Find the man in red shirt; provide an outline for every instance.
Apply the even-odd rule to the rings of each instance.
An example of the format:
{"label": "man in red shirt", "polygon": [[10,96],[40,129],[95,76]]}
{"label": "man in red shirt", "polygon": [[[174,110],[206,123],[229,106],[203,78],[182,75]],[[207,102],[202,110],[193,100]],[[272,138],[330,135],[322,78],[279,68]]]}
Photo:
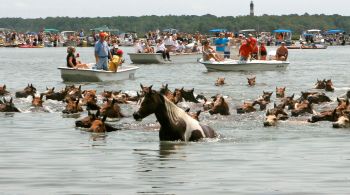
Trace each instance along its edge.
{"label": "man in red shirt", "polygon": [[250,44],[252,48],[251,54],[251,58],[257,60],[258,58],[258,52],[257,39],[255,37],[254,38],[252,34],[247,35],[249,36]]}
{"label": "man in red shirt", "polygon": [[240,61],[247,61],[249,57],[249,56],[252,51],[251,43],[249,39],[245,39],[247,40],[241,45],[239,49]]}

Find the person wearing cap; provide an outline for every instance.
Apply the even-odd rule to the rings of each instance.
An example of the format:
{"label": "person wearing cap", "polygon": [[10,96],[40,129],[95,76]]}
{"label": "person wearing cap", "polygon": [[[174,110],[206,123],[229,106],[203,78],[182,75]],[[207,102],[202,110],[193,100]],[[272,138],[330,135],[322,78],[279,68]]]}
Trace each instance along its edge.
{"label": "person wearing cap", "polygon": [[276,60],[285,61],[287,60],[288,56],[288,50],[286,46],[285,42],[281,42],[281,46],[277,49],[276,54]]}
{"label": "person wearing cap", "polygon": [[257,60],[258,58],[258,53],[259,51],[257,43],[257,39],[255,37],[254,38],[252,34],[248,34],[248,38],[250,42],[250,46],[252,47],[251,58]]}
{"label": "person wearing cap", "polygon": [[107,70],[108,66],[108,56],[112,56],[110,52],[108,44],[105,40],[107,34],[103,32],[100,32],[99,35],[99,42],[98,40],[95,44],[95,53],[96,65],[96,69],[102,70],[100,69]]}

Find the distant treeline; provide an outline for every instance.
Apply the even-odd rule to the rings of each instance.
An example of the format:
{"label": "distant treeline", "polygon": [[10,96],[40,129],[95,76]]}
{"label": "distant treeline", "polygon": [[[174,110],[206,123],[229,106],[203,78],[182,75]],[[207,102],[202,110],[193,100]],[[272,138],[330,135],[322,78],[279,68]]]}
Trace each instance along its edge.
{"label": "distant treeline", "polygon": [[0,18],[0,28],[9,28],[21,32],[34,31],[36,32],[44,28],[54,28],[61,31],[68,30],[76,30],[84,29],[85,33],[90,29],[106,25],[110,28],[114,29],[118,29],[122,32],[132,31],[136,32],[140,35],[146,32],[161,29],[174,28],[184,32],[192,33],[198,31],[204,34],[208,34],[210,29],[221,28],[236,32],[243,29],[255,29],[260,32],[267,31],[271,31],[275,29],[291,29],[296,34],[300,34],[303,30],[310,29],[319,29],[323,30],[332,29],[342,29],[346,31],[350,30],[350,17],[337,15],[310,15],[306,13],[303,15],[297,15],[297,14],[277,16],[271,15],[255,16],[219,17],[207,14],[202,16],[190,15],[175,16],[171,15],[165,16],[154,16],[156,15],[136,17],[131,16],[103,17],[90,18],[86,17],[82,18],[62,17],[52,17],[31,19],[15,18]]}

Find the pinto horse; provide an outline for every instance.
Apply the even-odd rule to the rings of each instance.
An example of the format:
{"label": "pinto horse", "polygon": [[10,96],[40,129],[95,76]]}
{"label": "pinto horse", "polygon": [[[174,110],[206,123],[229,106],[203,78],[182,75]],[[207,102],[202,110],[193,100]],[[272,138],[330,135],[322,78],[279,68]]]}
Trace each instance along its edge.
{"label": "pinto horse", "polygon": [[160,125],[159,137],[161,141],[174,141],[178,140],[187,141],[197,141],[203,138],[213,138],[217,136],[215,132],[211,127],[201,124],[197,121],[191,117],[182,109],[178,107],[173,103],[159,93],[153,90],[150,86],[148,89],[142,89],[145,95],[141,102],[139,110],[133,114],[134,120],[141,120],[149,115],[154,113]]}

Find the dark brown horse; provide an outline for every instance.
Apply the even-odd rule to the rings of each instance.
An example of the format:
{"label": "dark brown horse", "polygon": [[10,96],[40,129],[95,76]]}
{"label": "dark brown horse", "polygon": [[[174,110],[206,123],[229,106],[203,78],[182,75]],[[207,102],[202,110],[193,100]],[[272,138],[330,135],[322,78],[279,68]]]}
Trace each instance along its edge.
{"label": "dark brown horse", "polygon": [[323,93],[321,93],[317,92],[319,93],[309,95],[308,94],[307,99],[310,103],[317,104],[325,102],[330,102],[331,100],[328,96]]}
{"label": "dark brown horse", "polygon": [[209,112],[211,115],[215,114],[226,115],[230,115],[229,108],[229,107],[227,103],[223,97],[224,96],[219,95],[214,99],[214,103],[213,107],[209,110]]}
{"label": "dark brown horse", "polygon": [[154,113],[157,119],[161,126],[159,133],[159,137],[161,141],[174,141],[178,140],[187,141],[196,141],[202,138],[213,138],[217,136],[214,130],[208,126],[201,124],[197,121],[188,115],[185,111],[178,107],[173,103],[159,93],[153,90],[150,86],[148,89],[142,89],[145,96],[142,100],[139,110],[133,114],[134,120],[141,120],[149,115]]}
{"label": "dark brown horse", "polygon": [[264,99],[265,101],[270,102],[271,100],[270,99],[273,93],[274,92],[267,92],[263,91],[263,94],[260,98]]}
{"label": "dark brown horse", "polygon": [[255,86],[256,82],[256,76],[255,76],[251,78],[247,78],[248,84],[250,86]]}
{"label": "dark brown horse", "polygon": [[328,79],[327,81],[326,79],[325,86],[325,91],[329,91],[333,92],[334,90],[333,84],[331,80],[332,79]]}
{"label": "dark brown horse", "polygon": [[[119,130],[121,129],[117,128],[116,128],[109,124],[104,122],[102,117],[102,121],[100,117],[99,118],[100,112],[98,111],[97,110],[96,114],[94,114],[89,111],[88,112],[88,116],[85,117],[79,120],[75,121],[76,128],[77,127],[87,128],[89,129],[91,128],[95,120],[100,120],[104,123],[104,127],[108,133],[109,132]],[[91,130],[93,131],[95,129],[96,132],[97,130],[97,128],[101,125],[97,124],[100,122],[96,122],[94,126]]]}
{"label": "dark brown horse", "polygon": [[96,90],[84,90],[83,92],[83,96],[82,105],[85,105],[87,110],[99,110],[100,108],[101,107],[97,105],[97,103]]}
{"label": "dark brown horse", "polygon": [[0,105],[0,112],[20,112],[15,106],[13,103],[13,101],[12,96],[10,100],[11,101],[7,101],[4,97],[3,100],[2,104],[1,102]]}
{"label": "dark brown horse", "polygon": [[183,88],[180,89],[180,90],[182,98],[186,101],[189,102],[199,103],[199,101],[195,98],[194,93],[194,88],[193,88],[190,90],[186,90]]}
{"label": "dark brown horse", "polygon": [[[176,92],[174,92],[174,93],[169,90],[168,85],[167,83],[166,85],[162,85],[162,87],[161,87],[159,92],[167,98],[172,102],[176,104],[177,103],[180,101],[175,101]],[[179,99],[181,98],[177,98],[177,100]]]}
{"label": "dark brown horse", "polygon": [[316,115],[313,115],[309,120],[308,118],[308,122],[313,123],[320,121],[329,121],[334,122],[338,120],[339,116],[336,109],[332,110],[327,110],[323,111]]}
{"label": "dark brown horse", "polygon": [[315,82],[315,87],[313,88],[318,89],[325,89],[325,85],[326,81],[325,79],[323,80],[318,80],[318,78],[316,84]]}
{"label": "dark brown horse", "polygon": [[297,102],[298,101],[294,100],[294,93],[292,96],[288,96],[281,99],[282,105],[283,103],[285,107],[286,105],[288,110],[294,109],[294,107]]}
{"label": "dark brown horse", "polygon": [[81,85],[79,87],[75,87],[73,84],[72,86],[68,86],[66,87],[67,93],[66,97],[65,98],[66,100],[71,99],[78,99],[82,98],[82,94]]}
{"label": "dark brown horse", "polygon": [[23,88],[25,89],[21,91],[17,91],[15,94],[16,98],[25,98],[31,95],[35,95],[36,91],[36,88],[31,84],[29,85],[28,83],[27,87]]}
{"label": "dark brown horse", "polygon": [[4,86],[0,86],[0,96],[3,96],[9,94],[9,93],[6,89],[6,85],[2,85]]}
{"label": "dark brown horse", "polygon": [[54,100],[61,101],[65,100],[65,98],[68,93],[68,88],[65,88],[58,92],[55,92],[55,87],[54,87],[50,89],[46,87],[47,91],[41,94],[45,95],[47,101],[49,99]]}

